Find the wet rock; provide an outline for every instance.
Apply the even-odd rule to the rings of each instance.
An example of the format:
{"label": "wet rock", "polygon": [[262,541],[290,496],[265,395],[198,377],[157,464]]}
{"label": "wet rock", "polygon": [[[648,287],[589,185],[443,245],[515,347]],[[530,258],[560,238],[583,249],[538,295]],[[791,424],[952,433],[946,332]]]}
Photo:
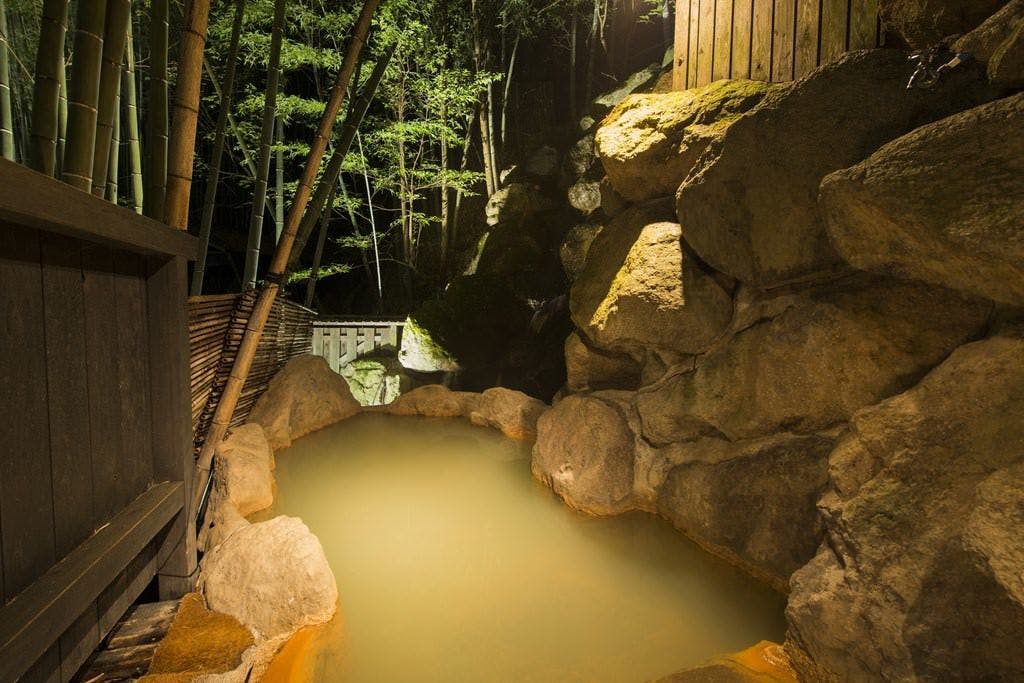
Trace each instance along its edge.
{"label": "wet rock", "polygon": [[601,352],[590,347],[582,340],[578,333],[574,332],[567,339],[565,345],[565,357],[567,373],[567,388],[572,392],[606,389],[634,389],[640,385],[641,367],[637,361],[626,355]]}
{"label": "wet rock", "polygon": [[634,437],[620,406],[591,396],[575,395],[564,398],[538,420],[538,436],[533,452],[532,468],[534,476],[553,489],[570,507],[596,515],[614,515],[633,509],[633,453]]}
{"label": "wet rock", "polygon": [[665,200],[634,207],[617,217],[593,240],[585,266],[572,287],[570,305],[574,324],[599,348],[642,356],[646,348],[662,348],[677,353],[695,353],[705,350],[726,327],[732,314],[731,298],[682,246],[680,226],[673,221],[670,201]]}
{"label": "wet rock", "polygon": [[822,537],[822,527],[816,504],[828,481],[828,456],[833,444],[833,439],[820,435],[803,436],[780,434],[761,439],[731,443],[720,439],[705,438],[689,444],[678,444],[669,449],[672,466],[658,492],[657,509],[687,535],[716,554],[738,564],[779,590],[785,591],[791,574],[813,557]]}
{"label": "wet rock", "polygon": [[559,254],[562,265],[567,278],[571,282],[575,280],[583,269],[591,245],[604,226],[598,223],[585,223],[575,225],[566,235],[560,246]]}
{"label": "wet rock", "polygon": [[675,375],[653,390],[639,394],[637,401],[645,436],[653,445],[693,439],[700,434],[717,433],[730,440],[755,438],[783,431],[811,433],[845,421],[857,410],[907,389],[960,345],[981,333],[991,308],[977,299],[966,298],[950,290],[862,274],[829,283],[767,295],[747,294],[737,302],[737,318],[730,338],[700,360],[694,371]]}
{"label": "wet rock", "polygon": [[441,385],[427,385],[415,389],[401,396],[394,402],[384,407],[384,411],[389,414],[407,416],[446,417],[467,417],[476,407],[479,395],[471,392],[454,392]]}
{"label": "wet rock", "polygon": [[745,283],[766,287],[818,278],[845,268],[830,242],[817,206],[818,187],[826,174],[859,162],[883,144],[919,126],[991,99],[993,94],[978,68],[960,67],[932,90],[906,90],[912,67],[903,54],[889,49],[850,53],[793,84],[770,92],[756,108],[736,121],[713,142],[677,193],[677,214],[688,244],[712,267]]}
{"label": "wet rock", "polygon": [[324,623],[332,618],[337,608],[338,593],[334,578],[319,541],[299,519],[282,516],[239,530],[204,557],[201,567],[200,589],[210,609],[232,616],[252,631],[258,642],[293,633],[301,627]]}
{"label": "wet rock", "polygon": [[697,89],[661,94],[634,94],[624,99],[601,124],[595,136],[596,150],[613,188],[629,202],[639,202],[658,197],[673,196],[713,138],[720,134],[743,113],[759,103],[772,86],[765,83],[743,80],[724,80]]}
{"label": "wet rock", "polygon": [[1018,532],[1024,525],[1024,420],[1024,341],[1019,334],[991,338],[961,347],[913,389],[855,414],[850,435],[830,455],[832,487],[820,502],[828,538],[813,561],[794,574],[787,616],[790,628],[786,649],[805,680],[1022,680],[1024,667],[1018,646],[1024,636],[1024,537]]}
{"label": "wet rock", "polygon": [[250,415],[250,421],[259,424],[263,429],[270,445],[275,451],[289,446],[295,440],[312,432],[345,419],[357,413],[362,408],[353,397],[346,381],[339,375],[332,371],[324,358],[311,355],[303,355],[292,359],[276,374],[269,384],[267,391],[260,397]]}
{"label": "wet rock", "polygon": [[141,679],[147,683],[158,683],[171,680],[192,681],[205,675],[225,673],[233,670],[242,663],[244,653],[254,645],[253,634],[235,618],[207,609],[202,596],[197,593],[190,593],[183,597],[170,629],[153,654],[149,669],[149,674]]}
{"label": "wet rock", "polygon": [[274,468],[274,455],[262,427],[254,422],[232,429],[230,436],[216,448],[216,464],[214,474],[214,488],[223,498],[231,503],[243,517],[271,506],[274,500],[274,478],[272,472]]}
{"label": "wet rock", "polygon": [[546,404],[521,392],[503,388],[491,388],[481,394],[468,414],[469,419],[473,424],[498,429],[507,437],[522,440],[535,440],[537,433],[537,420],[549,408]]}
{"label": "wet rock", "polygon": [[822,182],[820,203],[828,224],[828,232],[839,253],[855,267],[950,287],[1008,304],[1024,305],[1024,140],[1024,93],[992,102],[925,126],[886,145],[862,163],[830,175]]}
{"label": "wet rock", "polygon": [[593,181],[581,180],[570,187],[567,193],[569,204],[578,211],[586,215],[588,215],[598,210],[601,206],[601,190],[599,181]]}
{"label": "wet rock", "polygon": [[931,47],[949,37],[965,33],[977,27],[1004,4],[1005,0],[879,0],[879,10],[885,30],[896,32],[911,47],[916,49]]}
{"label": "wet rock", "polygon": [[394,356],[372,356],[355,359],[341,368],[341,375],[346,379],[354,397],[362,406],[382,405],[393,402],[397,397],[411,389],[413,382]]}

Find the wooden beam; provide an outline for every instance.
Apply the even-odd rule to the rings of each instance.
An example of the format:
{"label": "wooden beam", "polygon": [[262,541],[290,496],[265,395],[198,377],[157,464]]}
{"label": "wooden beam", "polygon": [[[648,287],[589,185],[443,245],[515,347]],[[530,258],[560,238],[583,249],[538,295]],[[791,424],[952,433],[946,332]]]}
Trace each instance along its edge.
{"label": "wooden beam", "polygon": [[772,81],[777,82],[785,82],[794,79],[794,61],[796,14],[796,0],[775,0],[775,6],[773,32],[773,50]]}
{"label": "wooden beam", "polygon": [[735,0],[733,13],[733,26],[731,68],[731,77],[735,79],[743,79],[750,78],[750,62],[752,46],[751,34],[753,23],[753,0]]}
{"label": "wooden beam", "polygon": [[819,65],[819,34],[821,14],[820,0],[798,0],[797,9],[797,18],[795,64],[795,78],[801,78],[814,70]]}
{"label": "wooden beam", "polygon": [[145,255],[180,256],[193,261],[198,253],[198,240],[184,232],[171,229],[156,221],[137,215],[133,211],[81,192],[77,192],[68,185],[18,164],[0,158],[0,221],[76,238]]}
{"label": "wooden beam", "polygon": [[773,0],[754,0],[751,37],[750,79],[770,82],[772,74],[772,32],[774,5]]}
{"label": "wooden beam", "polygon": [[65,631],[123,571],[125,557],[136,557],[184,506],[184,487],[181,481],[157,484],[133,501],[107,524],[3,608],[0,612],[0,680],[17,680],[36,660],[47,652],[57,636]]}
{"label": "wooden beam", "polygon": [[715,21],[712,80],[730,79],[733,29],[733,0],[716,0],[715,15]]}

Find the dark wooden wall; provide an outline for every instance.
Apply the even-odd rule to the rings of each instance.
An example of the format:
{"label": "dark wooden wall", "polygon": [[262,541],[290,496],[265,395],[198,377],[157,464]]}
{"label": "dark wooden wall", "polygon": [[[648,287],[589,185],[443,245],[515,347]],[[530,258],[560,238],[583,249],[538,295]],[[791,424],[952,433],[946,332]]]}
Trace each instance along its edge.
{"label": "dark wooden wall", "polygon": [[804,76],[820,65],[830,62],[846,51],[877,47],[882,43],[877,0],[677,0],[673,88],[680,90],[702,86],[723,78],[740,78],[776,82],[790,81]]}
{"label": "dark wooden wall", "polygon": [[[158,572],[167,572],[169,585],[186,586],[196,563],[183,510],[190,472],[185,297],[186,258],[195,250],[191,238],[5,161],[0,166],[0,415],[0,570],[0,660],[21,657],[22,662],[0,662],[0,675],[30,666],[46,644],[45,652],[26,680],[68,680],[114,622]],[[35,599],[52,612],[43,630],[48,644],[13,631],[4,622],[24,612]],[[126,528],[125,534],[97,533],[107,528]],[[105,557],[115,550],[128,554],[117,558]]]}

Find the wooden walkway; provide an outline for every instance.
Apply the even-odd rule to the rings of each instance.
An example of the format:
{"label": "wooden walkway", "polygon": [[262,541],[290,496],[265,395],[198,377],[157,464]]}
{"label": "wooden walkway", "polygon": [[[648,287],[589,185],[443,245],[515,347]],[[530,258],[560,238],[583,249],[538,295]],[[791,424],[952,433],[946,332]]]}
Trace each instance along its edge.
{"label": "wooden walkway", "polygon": [[74,683],[111,683],[136,680],[147,673],[155,650],[170,628],[181,601],[173,600],[133,606],[115,626],[107,638],[82,668],[74,679]]}

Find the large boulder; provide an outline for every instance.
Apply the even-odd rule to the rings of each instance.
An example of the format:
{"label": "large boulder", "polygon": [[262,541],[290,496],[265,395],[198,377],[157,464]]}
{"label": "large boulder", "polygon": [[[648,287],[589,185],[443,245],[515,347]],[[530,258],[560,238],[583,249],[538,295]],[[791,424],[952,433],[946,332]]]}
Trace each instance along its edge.
{"label": "large boulder", "polygon": [[820,201],[833,244],[846,261],[858,268],[944,285],[1004,303],[1024,305],[1024,135],[1024,94],[1017,94],[950,117],[921,128],[886,145],[862,163],[827,176],[822,184]]}
{"label": "large boulder", "polygon": [[1001,49],[1013,35],[1024,19],[1024,0],[1011,0],[974,30],[959,38],[953,45],[953,49],[959,53],[969,53],[972,58],[988,64],[997,51]]}
{"label": "large boulder", "polygon": [[567,374],[567,387],[570,392],[607,389],[633,389],[638,387],[641,381],[642,367],[636,360],[627,355],[598,351],[587,344],[580,336],[578,332],[573,332],[565,341],[565,359]]}
{"label": "large boulder", "polygon": [[292,633],[303,627],[324,623],[332,618],[337,608],[338,594],[336,583],[319,541],[299,519],[282,516],[239,530],[204,557],[201,567],[200,588],[210,609],[232,616],[252,631],[259,642]]}
{"label": "large boulder", "polygon": [[592,181],[584,179],[572,185],[567,192],[568,203],[576,210],[585,215],[589,215],[598,210],[601,206],[602,197],[600,181]]}
{"label": "large boulder", "polygon": [[732,314],[731,296],[684,248],[681,227],[672,220],[671,201],[665,200],[634,207],[615,218],[593,241],[585,266],[571,289],[570,308],[574,324],[599,348],[642,355],[646,348],[664,349],[676,353],[697,353],[705,350],[727,326]]}
{"label": "large boulder", "polygon": [[426,385],[417,388],[403,395],[383,408],[384,412],[394,415],[407,416],[442,417],[448,418],[455,417],[467,417],[476,407],[480,395],[469,392],[454,392],[442,385]]}
{"label": "large boulder", "polygon": [[656,83],[661,74],[661,64],[652,63],[646,67],[632,74],[614,88],[600,95],[591,103],[587,106],[579,125],[581,131],[588,132],[616,106],[631,94],[642,91]]}
{"label": "large boulder", "polygon": [[382,355],[356,358],[341,368],[341,374],[347,381],[354,398],[363,406],[384,405],[392,402],[399,396],[412,388],[413,382],[395,357]]}
{"label": "large boulder", "polygon": [[633,509],[634,437],[621,404],[591,395],[574,395],[563,399],[540,417],[537,427],[538,435],[533,451],[532,468],[534,476],[554,490],[571,507],[591,514],[614,515]]}
{"label": "large boulder", "polygon": [[978,26],[1003,5],[1007,0],[880,0],[878,4],[884,28],[900,36],[908,46],[916,49],[932,47],[946,38],[968,32]]}
{"label": "large boulder", "polygon": [[820,502],[828,538],[812,562],[794,574],[787,616],[790,627],[786,648],[806,680],[1024,681],[1024,664],[1019,645],[1024,638],[1024,495],[1024,363],[1024,340],[1019,333],[1001,335],[960,348],[912,390],[856,414],[850,434],[831,455],[831,489]]}
{"label": "large boulder", "polygon": [[997,49],[988,65],[988,75],[993,84],[1002,87],[1017,89],[1024,88],[1024,20],[1018,20],[1014,30],[1003,44]]}
{"label": "large boulder", "polygon": [[732,443],[721,439],[704,438],[692,443],[670,446],[672,466],[658,492],[657,509],[687,535],[716,554],[732,561],[765,580],[778,590],[785,590],[791,574],[812,558],[822,538],[822,527],[816,504],[828,481],[828,457],[834,439],[823,435],[778,434],[766,438]]}
{"label": "large boulder", "polygon": [[307,434],[350,417],[360,411],[361,407],[353,397],[345,379],[333,372],[324,358],[311,355],[301,355],[290,360],[272,379],[266,391],[257,402],[248,419],[263,428],[270,445],[275,451],[290,446],[293,441]]}
{"label": "large boulder", "polygon": [[246,516],[271,506],[274,501],[274,478],[272,472],[275,466],[273,453],[262,427],[254,422],[232,429],[230,436],[216,448],[216,465],[214,469],[214,488],[221,498],[230,502],[241,516]]}
{"label": "large boulder", "polygon": [[534,440],[537,434],[537,421],[548,408],[547,404],[518,391],[497,387],[483,391],[468,416],[472,424],[499,429],[506,437],[522,440]]}
{"label": "large boulder", "polygon": [[849,53],[789,86],[771,91],[754,110],[738,119],[714,140],[680,188],[677,197],[677,217],[684,227],[686,241],[707,264],[746,283],[766,287],[816,278],[843,268],[842,260],[830,244],[816,201],[819,186],[824,175],[859,162],[883,144],[919,126],[991,99],[990,87],[977,68],[960,67],[931,90],[905,88],[913,68],[902,53],[890,49]]}
{"label": "large boulder", "polygon": [[673,196],[711,140],[722,132],[740,115],[759,103],[772,86],[765,83],[743,80],[724,80],[697,89],[661,94],[633,94],[622,101],[601,124],[595,136],[596,149],[612,186],[626,201],[639,202],[658,197]]}
{"label": "large boulder", "polygon": [[485,209],[486,221],[487,225],[492,227],[501,223],[509,223],[518,224],[537,212],[550,207],[550,203],[539,190],[537,186],[525,183],[513,183],[499,190],[488,199]]}
{"label": "large boulder", "polygon": [[701,359],[694,371],[680,373],[636,397],[645,436],[652,444],[664,444],[717,434],[731,440],[755,438],[783,431],[813,433],[848,420],[855,411],[906,389],[960,345],[982,332],[992,306],[949,290],[860,273],[831,283],[765,295],[744,294],[740,299],[732,337]]}
{"label": "large boulder", "polygon": [[603,229],[604,225],[596,223],[585,223],[576,225],[569,230],[560,246],[559,253],[561,262],[567,278],[570,282],[574,281],[582,271],[591,245],[596,237]]}

